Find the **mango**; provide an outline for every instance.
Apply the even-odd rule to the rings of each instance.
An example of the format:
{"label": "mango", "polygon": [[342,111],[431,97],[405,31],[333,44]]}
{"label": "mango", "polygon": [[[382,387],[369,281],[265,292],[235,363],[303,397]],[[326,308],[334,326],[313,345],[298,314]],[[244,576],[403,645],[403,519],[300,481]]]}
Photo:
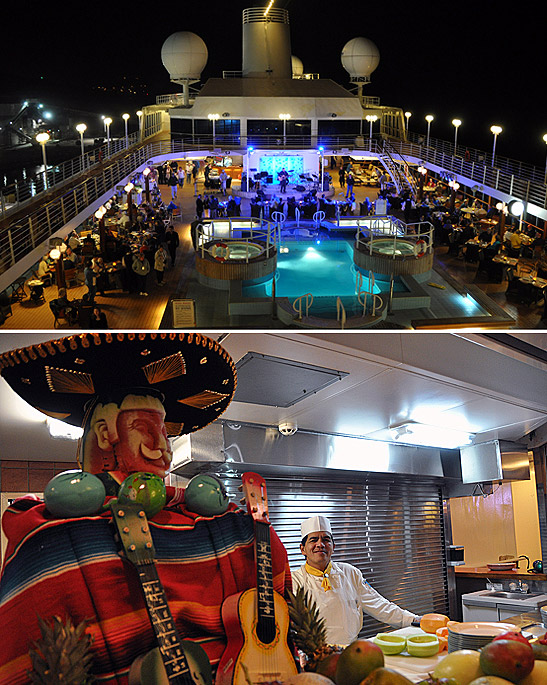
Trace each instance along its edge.
{"label": "mango", "polygon": [[412,685],[412,682],[404,676],[388,668],[380,667],[372,671],[359,685]]}
{"label": "mango", "polygon": [[338,660],[335,677],[336,682],[340,685],[359,685],[373,670],[384,666],[384,656],[382,650],[370,640],[356,640],[343,650]]}

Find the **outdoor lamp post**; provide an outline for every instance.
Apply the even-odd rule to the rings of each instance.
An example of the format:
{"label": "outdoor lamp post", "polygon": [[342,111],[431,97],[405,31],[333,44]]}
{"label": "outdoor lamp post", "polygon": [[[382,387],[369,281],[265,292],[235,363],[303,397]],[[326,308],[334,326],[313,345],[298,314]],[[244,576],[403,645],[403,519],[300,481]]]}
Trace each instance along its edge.
{"label": "outdoor lamp post", "polygon": [[458,131],[459,127],[462,123],[460,119],[454,119],[453,118],[452,123],[455,128],[454,147],[454,154],[456,154],[457,148],[457,141]]}
{"label": "outdoor lamp post", "polygon": [[378,119],[377,115],[366,115],[365,119],[369,122],[370,126],[370,132],[369,134],[370,140],[372,143],[372,133],[373,123]]}
{"label": "outdoor lamp post", "polygon": [[320,155],[320,184],[321,192],[323,192],[324,188],[324,159],[323,155],[324,151],[324,147],[323,146],[319,146],[318,151]]}
{"label": "outdoor lamp post", "polygon": [[217,113],[210,113],[209,115],[208,113],[208,118],[212,123],[212,124],[213,147],[215,145],[216,131],[216,122],[220,117],[221,116]]}
{"label": "outdoor lamp post", "polygon": [[126,113],[122,114],[122,116],[123,121],[124,119],[125,129],[125,145],[127,149],[128,147],[128,121],[130,117],[130,114]]}
{"label": "outdoor lamp post", "polygon": [[47,165],[46,150],[45,148],[46,144],[50,139],[50,135],[46,132],[42,132],[37,134],[36,138],[37,142],[41,145],[44,170],[44,187],[46,188],[48,187],[47,178]]}
{"label": "outdoor lamp post", "polygon": [[84,167],[84,134],[87,129],[87,125],[85,123],[81,123],[76,126],[77,131],[80,135],[81,150],[82,164],[82,170]]}
{"label": "outdoor lamp post", "polygon": [[434,119],[433,115],[430,114],[425,117],[425,119],[427,122],[427,134],[426,147],[429,147],[430,135],[430,129],[431,123]]}
{"label": "outdoor lamp post", "polygon": [[139,140],[142,141],[143,135],[143,114],[142,110],[137,110],[136,114],[139,120]]}
{"label": "outdoor lamp post", "polygon": [[419,179],[418,200],[421,200],[423,196],[423,189],[426,173],[427,175],[427,169],[422,165],[421,165],[417,167],[417,172],[420,174]]}
{"label": "outdoor lamp post", "polygon": [[514,216],[514,217],[519,218],[519,228],[521,228],[523,219],[524,211],[524,205],[521,201],[517,200],[512,200],[508,205],[508,212]]}
{"label": "outdoor lamp post", "polygon": [[409,126],[409,120],[412,115],[413,114],[409,111],[405,111],[404,115],[406,119],[406,131],[408,134]]}
{"label": "outdoor lamp post", "polygon": [[460,188],[460,184],[455,180],[450,180],[448,184],[451,189],[450,207],[450,211],[453,211],[455,206],[456,193],[459,188]]}
{"label": "outdoor lamp post", "polygon": [[494,135],[493,147],[492,154],[492,162],[491,166],[494,167],[495,159],[495,153],[497,137],[502,131],[503,130],[501,126],[496,125],[492,125],[490,128],[491,133]]}
{"label": "outdoor lamp post", "polygon": [[280,113],[279,116],[279,120],[280,118],[283,122],[283,141],[284,147],[286,144],[286,122],[291,119],[291,114],[287,113]]}
{"label": "outdoor lamp post", "polygon": [[104,122],[105,128],[106,126],[107,140],[107,156],[110,156],[110,126],[112,123],[112,119],[109,117],[105,117]]}
{"label": "outdoor lamp post", "polygon": [[250,157],[254,150],[254,147],[250,146],[247,149],[247,159],[246,180],[246,192],[250,191],[249,190],[249,186],[250,166]]}
{"label": "outdoor lamp post", "polygon": [[499,202],[496,204],[496,208],[500,213],[500,218],[498,234],[499,234],[501,242],[503,246],[503,241],[505,230],[505,219],[508,212],[507,205],[503,202]]}
{"label": "outdoor lamp post", "polygon": [[146,167],[142,172],[145,180],[145,199],[148,204],[150,203],[150,194],[149,175],[151,171],[149,167]]}

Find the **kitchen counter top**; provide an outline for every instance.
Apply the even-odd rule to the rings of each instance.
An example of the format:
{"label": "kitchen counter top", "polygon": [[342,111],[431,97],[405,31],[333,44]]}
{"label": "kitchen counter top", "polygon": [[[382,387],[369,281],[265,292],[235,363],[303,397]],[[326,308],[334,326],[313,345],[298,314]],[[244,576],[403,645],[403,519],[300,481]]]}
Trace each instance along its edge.
{"label": "kitchen counter top", "polygon": [[456,575],[464,577],[487,578],[494,578],[498,579],[503,578],[512,578],[542,581],[547,580],[547,574],[528,573],[524,570],[516,568],[508,571],[492,570],[487,567],[456,566],[454,567]]}
{"label": "kitchen counter top", "polygon": [[505,606],[521,607],[528,611],[532,608],[536,608],[547,604],[547,594],[539,594],[535,593],[531,594],[515,593],[518,597],[509,598],[505,597],[499,597],[493,596],[493,591],[489,590],[481,590],[476,592],[462,594],[462,600],[463,604],[475,604],[493,607],[500,605]]}

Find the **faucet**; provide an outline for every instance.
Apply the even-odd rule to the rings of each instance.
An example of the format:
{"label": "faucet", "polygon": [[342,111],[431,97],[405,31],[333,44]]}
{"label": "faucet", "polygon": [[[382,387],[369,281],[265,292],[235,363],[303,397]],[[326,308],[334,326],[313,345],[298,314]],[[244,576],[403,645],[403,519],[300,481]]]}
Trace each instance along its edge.
{"label": "faucet", "polygon": [[520,593],[527,594],[529,590],[529,586],[527,583],[523,583],[521,579],[519,579],[518,584],[513,582],[509,583],[509,588],[511,592],[516,592]]}

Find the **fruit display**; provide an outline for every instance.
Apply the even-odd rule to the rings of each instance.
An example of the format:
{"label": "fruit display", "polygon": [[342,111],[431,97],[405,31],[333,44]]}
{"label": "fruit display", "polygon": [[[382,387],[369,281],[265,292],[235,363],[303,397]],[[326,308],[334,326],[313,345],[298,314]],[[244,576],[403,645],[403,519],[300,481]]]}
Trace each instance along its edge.
{"label": "fruit display", "polygon": [[492,675],[501,677],[506,679],[513,683],[519,683],[521,680],[532,672],[535,662],[532,648],[529,643],[525,644],[519,640],[511,639],[502,639],[492,641],[483,647],[480,652],[480,667],[486,675]]}
{"label": "fruit display", "polygon": [[335,682],[340,684],[349,685],[359,685],[370,673],[376,669],[384,666],[384,656],[382,650],[370,640],[356,640],[343,650],[338,660],[335,675]]}
{"label": "fruit display", "polygon": [[420,620],[420,627],[424,632],[428,633],[435,634],[438,629],[446,627],[450,620],[448,617],[442,614],[434,613],[429,613],[423,615]]}

